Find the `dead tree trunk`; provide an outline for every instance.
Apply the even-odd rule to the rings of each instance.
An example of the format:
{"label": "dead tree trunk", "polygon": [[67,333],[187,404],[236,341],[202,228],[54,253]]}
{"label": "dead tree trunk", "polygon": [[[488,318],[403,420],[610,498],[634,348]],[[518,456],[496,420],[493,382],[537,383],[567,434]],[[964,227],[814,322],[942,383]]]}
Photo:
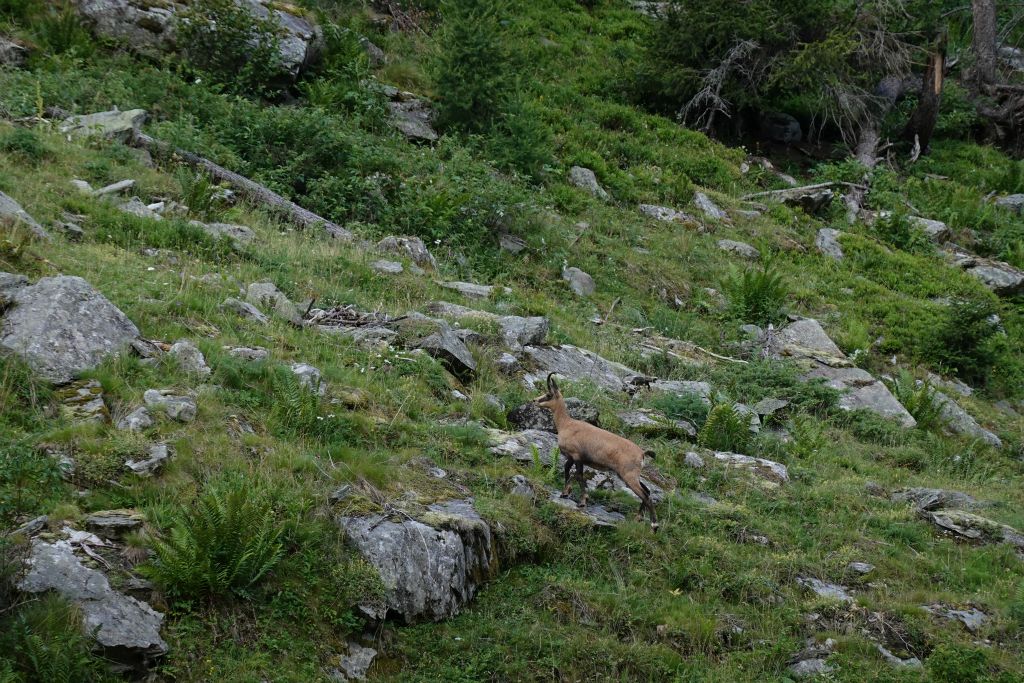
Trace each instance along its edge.
{"label": "dead tree trunk", "polygon": [[[882,121],[908,89],[903,76],[890,75],[880,81],[875,91],[877,105],[861,125],[857,143],[854,149],[854,158],[866,168],[863,186],[866,186],[871,172],[878,163],[877,152],[881,139]],[[857,220],[865,199],[866,191],[863,187],[853,187],[843,197],[847,208],[847,222],[852,223]]]}
{"label": "dead tree trunk", "polygon": [[923,75],[921,92],[918,103],[903,132],[903,138],[914,143],[915,159],[918,152],[927,154],[932,136],[939,115],[944,79],[945,57],[945,38],[939,40],[935,53],[930,56],[928,67]]}
{"label": "dead tree trunk", "polygon": [[995,0],[972,0],[973,33],[972,42],[972,50],[975,61],[969,80],[976,91],[983,91],[997,81],[997,16]]}

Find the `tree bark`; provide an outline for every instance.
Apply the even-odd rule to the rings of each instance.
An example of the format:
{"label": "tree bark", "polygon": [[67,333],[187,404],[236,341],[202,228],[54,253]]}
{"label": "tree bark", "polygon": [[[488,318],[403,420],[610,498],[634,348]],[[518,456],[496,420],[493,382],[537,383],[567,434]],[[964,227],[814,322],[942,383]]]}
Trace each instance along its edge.
{"label": "tree bark", "polygon": [[945,38],[939,40],[935,53],[930,56],[929,63],[922,80],[922,87],[917,107],[911,116],[903,132],[903,137],[907,140],[915,143],[915,148],[919,145],[922,153],[928,153],[930,142],[940,111],[941,98],[944,82],[945,54]]}
{"label": "tree bark", "polygon": [[981,91],[997,81],[997,16],[995,0],[972,0],[973,31],[972,50],[975,60],[970,80],[976,90]]}
{"label": "tree bark", "polygon": [[132,143],[157,155],[177,156],[190,165],[203,171],[219,182],[225,182],[251,201],[267,206],[283,215],[293,224],[302,229],[318,228],[324,230],[333,238],[345,241],[352,241],[354,237],[352,232],[320,216],[301,207],[264,186],[218,165],[210,160],[188,151],[175,148],[168,144],[139,132]]}

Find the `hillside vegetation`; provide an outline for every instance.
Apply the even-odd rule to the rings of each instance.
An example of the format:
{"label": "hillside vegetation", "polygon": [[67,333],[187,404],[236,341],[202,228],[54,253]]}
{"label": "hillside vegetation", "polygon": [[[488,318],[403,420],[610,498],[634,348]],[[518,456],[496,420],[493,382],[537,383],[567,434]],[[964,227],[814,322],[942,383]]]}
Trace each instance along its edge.
{"label": "hillside vegetation", "polygon": [[[912,163],[908,141],[880,150],[873,170],[852,160],[844,121],[825,123],[800,143],[770,142],[741,125],[702,126],[677,114],[721,56],[701,67],[668,43],[682,18],[649,15],[646,2],[556,0],[263,3],[319,25],[324,41],[318,60],[289,76],[279,56],[285,32],[227,0],[185,2],[177,52],[157,54],[93,32],[78,3],[0,0],[0,45],[15,44],[18,56],[0,68],[0,681],[338,681],[368,647],[377,652],[364,675],[372,681],[779,681],[1024,682],[1024,196],[1024,162],[980,121],[967,91],[952,74],[930,146]],[[598,413],[601,426],[656,452],[644,473],[659,486],[659,531],[634,518],[637,499],[613,486],[597,486],[585,515],[557,498],[564,476],[549,435],[500,447],[530,427],[515,409],[542,393],[548,354],[588,350],[575,372],[559,368],[562,391]],[[59,275],[81,277],[137,327],[131,344],[78,372],[70,385],[8,343],[32,293]],[[110,581],[102,601],[128,595],[163,640],[140,648],[115,646],[89,625],[101,597],[28,587],[42,548],[66,549],[89,576]],[[856,71],[856,61],[830,72],[753,34],[778,70],[759,91],[728,85],[738,119],[784,108],[810,131],[818,100],[798,97],[799,78]],[[457,541],[449,604],[408,611],[420,584],[394,587],[358,538],[410,532],[392,563],[410,567]],[[188,150],[253,181],[352,233],[337,239],[219,181],[172,150]],[[803,3],[755,2],[749,18],[792,37],[846,16],[838,9],[792,18]],[[141,132],[166,146],[72,128],[70,115],[145,109]],[[428,107],[436,140],[395,128],[397,111]],[[502,316],[545,317],[547,333],[511,343]],[[913,101],[903,101],[881,122],[882,139],[897,140]],[[388,236],[419,237],[433,259],[383,242]],[[971,41],[959,23],[946,35],[951,55]],[[39,316],[69,303],[63,291],[34,305]],[[469,362],[431,344],[435,336],[470,352]],[[77,313],[83,327],[102,317],[93,300]],[[55,342],[41,334],[40,346],[87,344],[85,334]],[[440,301],[498,315],[462,317]],[[708,55],[733,39],[707,32]],[[1022,277],[1001,286],[978,269]],[[861,192],[853,223],[843,196]],[[452,282],[494,287],[482,297]],[[5,194],[32,218],[4,209]],[[572,267],[594,280],[569,283]],[[128,189],[93,192],[128,178]],[[220,223],[250,229],[218,234]]]}

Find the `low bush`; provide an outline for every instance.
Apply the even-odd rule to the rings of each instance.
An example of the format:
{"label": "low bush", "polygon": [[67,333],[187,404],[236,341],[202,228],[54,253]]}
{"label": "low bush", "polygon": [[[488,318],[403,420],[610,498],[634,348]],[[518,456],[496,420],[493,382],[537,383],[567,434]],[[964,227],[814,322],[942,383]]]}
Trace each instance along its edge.
{"label": "low bush", "polygon": [[917,421],[918,428],[927,430],[937,428],[943,423],[942,414],[942,407],[936,398],[937,390],[927,382],[918,385],[917,381],[909,372],[903,371],[890,381],[885,381],[887,385],[897,399]]}
{"label": "low bush", "polygon": [[229,480],[207,486],[194,504],[181,512],[169,534],[154,542],[155,558],[139,569],[173,596],[184,599],[222,596],[230,592],[243,596],[273,569],[283,555],[282,535],[284,527],[277,519],[264,491],[246,480]]}
{"label": "low bush", "polygon": [[943,369],[953,371],[965,382],[979,384],[986,383],[993,368],[1002,356],[1006,342],[998,321],[998,307],[993,301],[985,300],[960,300],[953,302],[945,312],[932,336],[924,341],[922,350],[926,358]]}
{"label": "low bush", "polygon": [[723,288],[727,295],[733,316],[745,323],[764,325],[778,322],[782,317],[782,307],[789,293],[784,277],[768,262],[761,268],[751,268],[735,273],[724,283]]}
{"label": "low bush", "polygon": [[39,514],[50,503],[56,500],[61,493],[62,481],[56,460],[36,452],[26,445],[11,443],[0,439],[0,528],[6,527],[21,516]]}
{"label": "low bush", "polygon": [[717,403],[710,411],[706,421],[698,434],[698,445],[713,450],[743,453],[751,438],[749,419],[745,416],[740,414],[729,402]]}

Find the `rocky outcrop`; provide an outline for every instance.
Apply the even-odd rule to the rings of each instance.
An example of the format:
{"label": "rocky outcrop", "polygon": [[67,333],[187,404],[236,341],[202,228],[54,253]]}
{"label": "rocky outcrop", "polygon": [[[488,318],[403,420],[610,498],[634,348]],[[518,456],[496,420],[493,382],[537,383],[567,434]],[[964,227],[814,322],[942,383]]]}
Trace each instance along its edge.
{"label": "rocky outcrop", "polygon": [[935,391],[932,395],[935,402],[940,406],[941,416],[946,428],[953,433],[980,440],[997,448],[1001,448],[1003,444],[1000,438],[990,431],[980,426],[974,418],[955,401],[941,392]]}
{"label": "rocky outcrop", "polygon": [[641,213],[657,220],[682,224],[696,223],[696,219],[691,215],[673,208],[649,204],[640,204],[639,209]]}
{"label": "rocky outcrop", "polygon": [[839,585],[826,582],[816,578],[808,577],[797,577],[797,583],[820,597],[832,599],[844,602],[853,602],[853,598],[848,589]]}
{"label": "rocky outcrop", "polygon": [[456,291],[465,296],[471,298],[487,299],[494,293],[495,287],[487,285],[482,285],[475,283],[459,281],[444,281],[439,284],[443,287]]}
{"label": "rocky outcrop", "polygon": [[544,344],[550,324],[547,318],[537,316],[529,317],[496,314],[469,308],[441,301],[428,304],[426,310],[433,315],[460,320],[478,320],[497,325],[500,329],[502,340],[505,346],[516,351],[527,345]]}
{"label": "rocky outcrop", "polygon": [[190,221],[191,224],[200,228],[206,233],[215,239],[228,239],[235,250],[239,251],[250,245],[254,241],[256,236],[254,231],[248,227],[243,225],[227,223],[205,223],[198,221]]}
{"label": "rocky outcrop", "polygon": [[693,201],[694,205],[703,213],[706,218],[717,221],[729,222],[728,214],[704,193],[699,191],[694,193]]}
{"label": "rocky outcrop", "polygon": [[487,432],[491,453],[500,457],[511,457],[521,464],[532,465],[535,457],[542,465],[550,465],[552,456],[559,457],[556,433],[544,430],[526,430],[515,433],[511,433],[490,428]]}
{"label": "rocky outcrop", "polygon": [[100,112],[91,114],[70,116],[61,123],[59,127],[60,132],[66,135],[77,137],[102,137],[127,143],[135,138],[147,118],[147,110],[137,109],[122,111],[116,110]]}
{"label": "rocky outcrop", "polygon": [[593,170],[584,167],[574,166],[569,169],[568,180],[570,184],[586,191],[597,198],[603,200],[608,200],[610,197],[609,193],[600,185]]}
{"label": "rocky outcrop", "polygon": [[143,398],[147,407],[154,411],[158,411],[173,420],[184,423],[192,422],[195,418],[197,413],[197,404],[191,397],[180,395],[175,395],[174,391],[169,389],[161,390],[151,389],[144,392]]}
{"label": "rocky outcrop", "polygon": [[1008,544],[1016,548],[1018,552],[1024,552],[1024,534],[1012,527],[973,513],[960,510],[943,509],[934,511],[920,511],[921,517],[930,522],[942,531],[962,540],[974,541],[990,543],[999,542]]}
{"label": "rocky outcrop", "polygon": [[409,258],[416,264],[424,268],[437,269],[437,262],[420,238],[407,236],[388,236],[376,243],[376,249],[381,252],[397,254]]}
{"label": "rocky outcrop", "polygon": [[[713,458],[727,468],[744,470],[761,480],[774,486],[780,485],[789,481],[788,470],[785,465],[774,461],[735,453],[717,451],[712,453]],[[705,459],[698,452],[687,452],[684,462],[689,466],[699,469],[705,466]]]}
{"label": "rocky outcrop", "polygon": [[922,609],[931,614],[937,616],[953,621],[961,623],[966,629],[972,633],[978,633],[989,620],[989,616],[984,612],[974,607],[960,609],[940,604],[922,605]]}
{"label": "rocky outcrop", "polygon": [[844,254],[842,247],[837,238],[842,234],[839,230],[828,228],[823,228],[818,231],[815,241],[815,245],[820,253],[833,259],[839,261],[843,260]]}
{"label": "rocky outcrop", "polygon": [[473,598],[480,586],[496,573],[498,566],[497,552],[490,528],[477,512],[471,498],[430,504],[419,519],[402,518],[399,522],[376,515],[340,518],[338,522],[350,542],[376,570],[384,587],[384,597],[381,603],[361,605],[361,609],[373,618],[380,619],[392,616],[409,623],[419,621],[439,621],[453,616]]}
{"label": "rocky outcrop", "polygon": [[0,191],[0,224],[8,222],[16,226],[22,226],[29,230],[35,238],[45,240],[50,238],[49,233],[29,214],[23,209],[19,203],[9,196]]}
{"label": "rocky outcrop", "polygon": [[567,380],[575,382],[589,381],[604,390],[614,392],[624,390],[630,381],[643,375],[621,364],[607,360],[592,351],[569,345],[559,346],[526,346],[523,351],[531,359],[537,370],[526,375],[524,380],[531,385],[545,382],[549,373],[556,373]]}
{"label": "rocky outcrop", "polygon": [[56,384],[68,383],[80,372],[94,368],[108,358],[120,353],[139,336],[139,331],[125,315],[82,278],[71,276],[41,278],[35,285],[16,288],[6,296],[9,306],[0,322],[0,348],[20,356],[42,377]]}
{"label": "rocky outcrop", "polygon": [[648,409],[638,409],[636,410],[618,412],[617,416],[627,427],[638,432],[648,434],[666,434],[671,435],[684,434],[690,437],[695,437],[697,432],[693,424],[685,420],[671,419],[659,411]]}
{"label": "rocky outcrop", "polygon": [[978,500],[968,494],[958,491],[916,487],[911,487],[895,491],[890,495],[890,499],[895,502],[907,502],[913,504],[919,511],[930,511],[948,508],[970,510],[981,506]]}
{"label": "rocky outcrop", "polygon": [[141,477],[147,477],[152,475],[162,467],[172,454],[170,447],[165,443],[162,442],[151,445],[148,449],[145,457],[139,460],[130,459],[125,462],[125,467]]}
{"label": "rocky outcrop", "polygon": [[432,104],[424,99],[417,98],[401,101],[393,101],[388,103],[390,115],[389,121],[392,126],[413,142],[431,143],[437,141],[439,136],[433,125],[435,114]]}
{"label": "rocky outcrop", "polygon": [[321,371],[317,368],[311,365],[304,363],[293,363],[290,367],[291,371],[296,378],[300,387],[319,396],[325,396],[327,389],[327,383],[323,380]]}
{"label": "rocky outcrop", "polygon": [[[97,35],[123,44],[137,52],[150,55],[173,52],[185,47],[178,44],[177,27],[190,3],[171,0],[156,2],[145,0],[77,0],[78,10]],[[308,16],[289,5],[268,0],[238,0],[238,4],[249,12],[256,21],[270,21],[275,27],[277,52],[283,80],[293,80],[307,67],[317,60],[323,48],[323,32]]]}
{"label": "rocky outcrop", "polygon": [[723,239],[717,242],[718,247],[724,251],[732,253],[749,260],[759,260],[761,255],[758,249],[746,243],[732,240]]}
{"label": "rocky outcrop", "polygon": [[450,372],[461,379],[468,380],[475,374],[477,366],[472,354],[469,349],[459,336],[452,330],[448,328],[443,328],[419,342],[418,347],[422,349],[435,358],[441,361]]}
{"label": "rocky outcrop", "polygon": [[294,303],[270,281],[251,283],[247,290],[246,298],[248,302],[265,310],[269,309],[280,318],[294,325],[300,325],[302,321],[302,316]]}
{"label": "rocky outcrop", "polygon": [[29,51],[26,47],[6,36],[0,34],[0,66],[6,66],[16,68],[24,66],[28,56]]}
{"label": "rocky outcrop", "polygon": [[92,545],[104,545],[103,541],[87,534],[50,542],[34,539],[26,563],[26,573],[17,584],[19,590],[30,593],[54,591],[78,607],[81,612],[83,632],[97,640],[107,656],[120,661],[145,660],[165,654],[169,648],[159,633],[164,615],[154,610],[147,604],[113,589],[105,575],[100,571],[86,567],[75,554],[73,544],[75,538],[88,538]]}
{"label": "rocky outcrop", "polygon": [[981,281],[983,285],[998,295],[1003,296],[1012,296],[1024,291],[1024,271],[1004,262],[980,257],[953,246],[949,246],[947,253],[947,259],[955,266],[962,268],[969,274]]}
{"label": "rocky outcrop", "polygon": [[185,372],[203,379],[208,378],[212,372],[199,348],[189,340],[179,340],[170,347],[167,353],[176,360],[180,368]]}
{"label": "rocky outcrop", "polygon": [[568,283],[571,290],[579,296],[591,296],[596,290],[596,284],[593,278],[586,272],[576,267],[568,267],[563,270],[562,275],[562,279]]}
{"label": "rocky outcrop", "polygon": [[[556,433],[553,415],[551,411],[533,402],[528,402],[515,408],[508,413],[507,417],[509,425],[519,430],[541,430]],[[574,397],[565,399],[566,407],[571,418],[599,426],[599,413],[597,409],[584,401]]]}
{"label": "rocky outcrop", "polygon": [[902,406],[885,385],[866,371],[852,366],[843,353],[828,336],[817,321],[812,319],[800,319],[769,336],[761,335],[768,352],[776,358],[791,358],[804,368],[804,380],[821,379],[829,386],[841,392],[839,406],[845,410],[863,409],[897,421],[905,427],[913,427],[917,423],[907,410]]}

